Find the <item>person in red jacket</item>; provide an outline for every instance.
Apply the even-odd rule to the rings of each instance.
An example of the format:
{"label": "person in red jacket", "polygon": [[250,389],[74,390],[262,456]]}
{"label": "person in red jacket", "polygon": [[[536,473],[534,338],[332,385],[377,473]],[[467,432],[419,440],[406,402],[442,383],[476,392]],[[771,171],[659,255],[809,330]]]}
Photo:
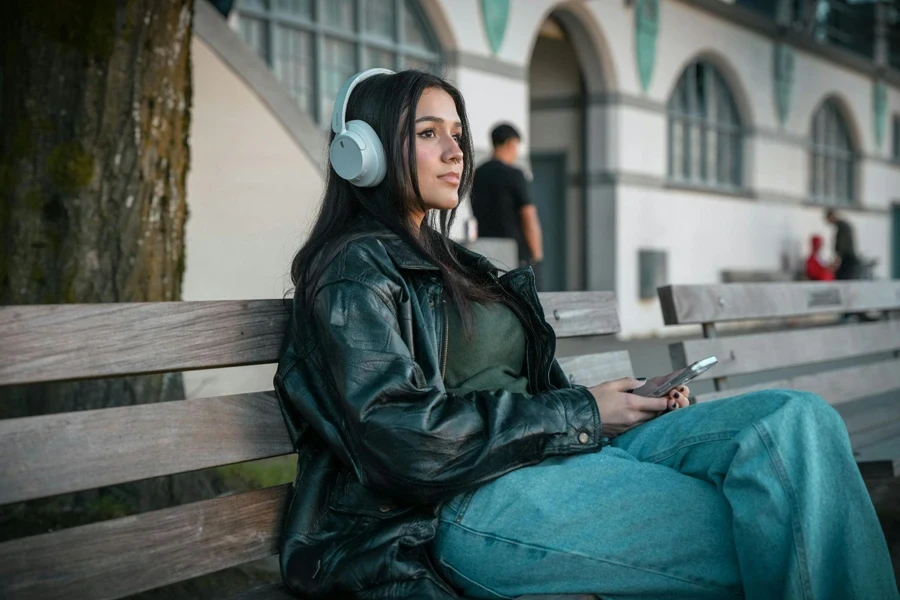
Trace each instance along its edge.
{"label": "person in red jacket", "polygon": [[835,279],[834,273],[830,266],[826,265],[820,256],[820,252],[823,245],[823,238],[818,235],[813,235],[811,239],[811,252],[807,260],[806,267],[806,275],[808,279],[815,281],[831,281]]}

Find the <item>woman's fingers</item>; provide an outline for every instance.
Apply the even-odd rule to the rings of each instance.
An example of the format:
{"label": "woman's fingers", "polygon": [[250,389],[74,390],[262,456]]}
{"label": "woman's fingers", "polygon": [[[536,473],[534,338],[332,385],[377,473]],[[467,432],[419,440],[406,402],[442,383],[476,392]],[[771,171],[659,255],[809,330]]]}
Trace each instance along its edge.
{"label": "woman's fingers", "polygon": [[668,409],[673,410],[685,407],[689,405],[689,395],[690,391],[687,386],[681,386],[674,389],[667,395]]}
{"label": "woman's fingers", "polygon": [[614,391],[619,392],[626,392],[640,387],[646,381],[631,377],[627,377],[602,383],[601,386],[605,386]]}
{"label": "woman's fingers", "polygon": [[646,397],[634,395],[628,395],[628,408],[634,411],[644,413],[650,413],[654,414],[667,410],[668,402],[668,398],[660,398]]}

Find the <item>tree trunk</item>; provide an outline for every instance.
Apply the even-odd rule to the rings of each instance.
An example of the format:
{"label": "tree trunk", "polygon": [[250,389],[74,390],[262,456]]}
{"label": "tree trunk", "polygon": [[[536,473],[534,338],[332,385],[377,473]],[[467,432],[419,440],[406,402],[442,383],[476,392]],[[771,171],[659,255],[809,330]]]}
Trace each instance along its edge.
{"label": "tree trunk", "polygon": [[4,249],[0,304],[90,302],[166,301],[180,299],[184,263],[185,181],[189,163],[188,133],[191,101],[190,50],[193,2],[189,0],[15,0],[4,4],[2,21],[11,29],[4,32],[3,96],[0,108],[3,195],[6,199],[2,224]]}
{"label": "tree trunk", "polygon": [[[194,0],[4,0],[0,5],[0,195],[0,304],[135,302],[179,300],[181,296],[186,216],[185,183],[189,162],[188,136],[192,95],[190,53]],[[21,416],[159,401],[184,397],[180,375],[176,374],[9,388],[2,391],[0,417]],[[109,491],[78,495],[53,503],[53,512],[91,511],[90,506],[103,498],[107,513],[113,497],[114,513],[153,508],[196,495],[196,486],[166,478]]]}

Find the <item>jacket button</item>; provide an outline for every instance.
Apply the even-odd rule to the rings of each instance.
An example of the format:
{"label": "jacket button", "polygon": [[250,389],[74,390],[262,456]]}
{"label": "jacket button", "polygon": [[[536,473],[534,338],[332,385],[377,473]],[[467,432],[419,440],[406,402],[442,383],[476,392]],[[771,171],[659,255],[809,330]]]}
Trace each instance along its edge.
{"label": "jacket button", "polygon": [[380,511],[380,512],[385,513],[389,512],[391,510],[391,506],[386,504],[382,504],[378,507]]}
{"label": "jacket button", "polygon": [[587,444],[590,440],[590,436],[585,432],[583,432],[578,435],[578,441],[582,444]]}

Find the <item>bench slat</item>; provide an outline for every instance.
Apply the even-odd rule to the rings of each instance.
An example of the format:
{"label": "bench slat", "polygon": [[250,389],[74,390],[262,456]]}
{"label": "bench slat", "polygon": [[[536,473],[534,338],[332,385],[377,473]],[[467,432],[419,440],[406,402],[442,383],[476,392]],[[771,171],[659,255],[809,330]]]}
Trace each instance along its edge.
{"label": "bench slat", "polygon": [[291,485],[285,485],[209,500],[11,541],[0,544],[0,596],[7,600],[52,600],[59,599],[100,600],[115,599],[276,554],[284,508]]}
{"label": "bench slat", "polygon": [[614,351],[605,353],[568,357],[559,359],[560,365],[568,376],[570,381],[576,384],[590,387],[606,381],[632,376],[633,371],[629,353],[625,351]]}
{"label": "bench slat", "polygon": [[[293,451],[274,391],[168,402],[13,419],[0,420],[0,505],[153,477],[287,454]],[[560,359],[564,370],[579,384],[590,385],[631,375],[631,364],[627,351],[613,352]]]}
{"label": "bench slat", "polygon": [[894,437],[887,438],[876,444],[867,447],[855,453],[856,461],[861,464],[870,463],[882,465],[882,476],[887,476],[900,477],[900,431],[896,431]]}
{"label": "bench slat", "polygon": [[872,429],[850,437],[857,462],[878,462],[890,464],[893,475],[900,476],[900,416],[878,428]]}
{"label": "bench slat", "polygon": [[678,368],[688,365],[700,359],[714,355],[719,359],[719,363],[697,379],[705,379],[751,373],[833,360],[837,360],[862,356],[900,349],[900,321],[895,320],[856,325],[842,325],[804,330],[732,336],[707,339],[688,340],[670,345],[670,352],[673,364]]}
{"label": "bench slat", "polygon": [[854,433],[852,437],[854,450],[862,452],[877,447],[882,447],[887,443],[900,450],[900,414],[896,414],[892,419],[885,420],[880,426],[868,428],[862,431]]}
{"label": "bench slat", "polygon": [[[18,306],[0,307],[0,336],[4,347],[0,357],[0,385],[20,384],[257,364],[276,361],[288,313],[282,300],[252,300],[247,301],[179,302]],[[616,333],[619,327],[615,298],[612,292],[541,293],[547,319],[560,337]]]}
{"label": "bench slat", "polygon": [[591,335],[600,335],[617,333],[620,329],[615,292],[544,292],[539,295],[547,322],[553,327],[557,337],[573,337]]}
{"label": "bench slat", "polygon": [[764,389],[780,388],[804,390],[816,393],[832,405],[836,405],[900,389],[900,361],[890,360],[861,366],[849,367],[814,374],[781,379],[751,386],[697,395],[697,402],[704,402],[739,395],[753,391]]}
{"label": "bench slat", "polygon": [[835,405],[836,409],[845,421],[848,431],[852,434],[861,433],[882,427],[886,424],[900,418],[900,394],[883,394],[879,396],[860,399]]}
{"label": "bench slat", "polygon": [[274,391],[169,402],[14,419],[0,420],[0,504],[4,504],[153,477],[286,454],[293,451]]}
{"label": "bench slat", "polygon": [[658,291],[665,324],[695,324],[728,321],[788,317],[828,313],[856,312],[897,309],[900,305],[900,281],[868,281],[864,282],[834,282],[751,284],[685,285],[673,285],[661,287]]}
{"label": "bench slat", "polygon": [[256,364],[275,361],[287,319],[287,310],[280,300],[126,303],[0,307],[0,339],[4,339],[4,351],[0,358],[0,385],[4,385],[96,377],[119,376],[169,371]]}

